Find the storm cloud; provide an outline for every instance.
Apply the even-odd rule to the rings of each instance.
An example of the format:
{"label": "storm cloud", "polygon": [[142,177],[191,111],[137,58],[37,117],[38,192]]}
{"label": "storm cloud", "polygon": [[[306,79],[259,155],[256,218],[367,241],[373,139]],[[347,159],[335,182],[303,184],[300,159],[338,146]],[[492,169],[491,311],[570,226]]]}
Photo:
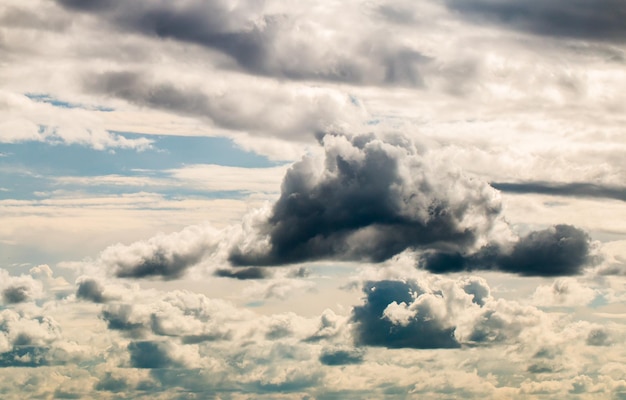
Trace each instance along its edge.
{"label": "storm cloud", "polygon": [[284,178],[280,197],[274,205],[267,221],[261,223],[255,245],[241,244],[231,250],[230,261],[237,265],[277,265],[324,259],[331,259],[381,262],[407,249],[417,250],[417,266],[435,273],[444,273],[477,270],[495,270],[529,276],[555,276],[579,274],[593,260],[591,239],[587,233],[571,225],[560,224],[519,237],[512,234],[504,239],[493,232],[512,232],[503,218],[498,192],[486,183],[466,177],[438,161],[403,137],[394,137],[383,140],[371,135],[348,137],[340,135],[327,135],[322,138],[326,157],[320,161],[308,157],[294,164]]}
{"label": "storm cloud", "polygon": [[514,243],[512,249],[508,249],[496,244],[490,244],[481,248],[478,252],[467,255],[457,252],[426,252],[420,258],[418,263],[420,267],[434,273],[445,273],[478,270],[495,270],[527,276],[563,276],[581,274],[585,266],[594,261],[590,253],[591,247],[591,239],[587,233],[571,225],[557,225],[548,229],[531,232]]}
{"label": "storm cloud", "polygon": [[280,197],[274,205],[270,217],[260,229],[269,244],[268,249],[248,248],[244,245],[234,248],[230,256],[231,263],[242,265],[274,265],[330,258],[348,260],[383,261],[409,248],[437,248],[464,249],[473,245],[479,237],[487,234],[498,221],[501,208],[497,192],[485,183],[467,178],[435,161],[431,162],[414,144],[404,137],[395,137],[384,141],[372,135],[357,136],[350,138],[340,135],[327,135],[322,139],[326,157],[321,161],[306,157],[292,166],[284,178]]}

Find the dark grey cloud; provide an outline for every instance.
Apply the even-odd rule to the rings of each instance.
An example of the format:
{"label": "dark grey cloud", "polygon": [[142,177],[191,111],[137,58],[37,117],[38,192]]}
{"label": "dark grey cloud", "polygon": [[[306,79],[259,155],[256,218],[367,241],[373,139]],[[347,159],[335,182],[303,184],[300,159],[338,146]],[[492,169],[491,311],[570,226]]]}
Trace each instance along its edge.
{"label": "dark grey cloud", "polygon": [[232,333],[229,331],[224,332],[220,331],[210,333],[193,335],[186,335],[181,337],[181,344],[196,344],[206,342],[211,342],[221,340],[227,340],[232,338]]}
{"label": "dark grey cloud", "polygon": [[249,280],[264,279],[270,276],[269,272],[265,268],[251,267],[250,268],[228,269],[219,269],[215,271],[214,275],[220,277],[232,278],[240,280]]}
{"label": "dark grey cloud", "polygon": [[143,323],[132,319],[132,305],[115,305],[103,309],[99,317],[107,323],[108,329],[120,331],[127,336],[134,338],[139,338],[144,336],[146,332],[146,328]]}
{"label": "dark grey cloud", "polygon": [[418,348],[422,349],[443,348],[456,348],[460,346],[454,335],[454,327],[445,327],[426,309],[419,311],[404,324],[397,324],[385,317],[384,313],[388,306],[394,302],[398,304],[403,303],[407,305],[413,303],[418,295],[424,291],[413,282],[389,281],[379,281],[377,282],[367,282],[362,289],[366,296],[363,305],[354,307],[352,314],[354,324],[354,335],[356,343],[360,345],[379,346],[391,348]]}
{"label": "dark grey cloud", "polygon": [[[162,1],[137,0],[131,3],[120,1],[103,1],[85,2],[73,0],[56,0],[68,9],[93,14],[119,30],[139,33],[147,36],[193,43],[218,51],[232,58],[239,68],[253,74],[292,79],[306,79],[360,83],[379,83],[420,86],[422,82],[418,69],[419,65],[428,59],[415,51],[392,45],[390,41],[381,41],[380,45],[372,46],[372,39],[359,51],[368,53],[356,55],[347,55],[343,52],[318,51],[316,41],[299,38],[301,34],[293,35],[307,26],[291,16],[286,15],[264,14],[262,3],[254,0],[240,2],[234,6],[221,1],[209,2],[197,0],[178,4]],[[377,73],[380,68],[384,73]]]}
{"label": "dark grey cloud", "polygon": [[0,367],[4,368],[7,367],[37,367],[49,365],[51,364],[49,348],[45,347],[29,345],[16,345],[9,351],[0,353]]}
{"label": "dark grey cloud", "polygon": [[113,377],[111,373],[107,372],[104,377],[100,378],[98,382],[94,388],[99,391],[107,391],[116,393],[124,391],[128,389],[129,387],[128,383],[125,379]]}
{"label": "dark grey cloud", "polygon": [[327,348],[323,349],[319,357],[320,362],[325,365],[332,366],[355,364],[359,364],[363,362],[363,351],[360,349],[341,349]]}
{"label": "dark grey cloud", "polygon": [[528,366],[527,371],[534,374],[550,373],[555,372],[553,368],[553,367],[546,363],[535,363]]}
{"label": "dark grey cloud", "polygon": [[427,252],[422,255],[418,262],[419,267],[434,273],[446,273],[477,270],[495,270],[527,276],[563,276],[580,274],[586,266],[594,262],[593,258],[590,253],[591,240],[587,233],[571,225],[557,225],[548,229],[531,232],[527,235],[522,237],[513,245],[512,249],[507,249],[495,244],[487,245],[474,254],[463,254],[459,252]]}
{"label": "dark grey cloud", "polygon": [[30,296],[29,291],[29,287],[21,285],[15,285],[17,286],[12,286],[5,288],[2,292],[2,297],[5,304],[13,304],[25,302],[29,300]]}
{"label": "dark grey cloud", "polygon": [[[384,142],[371,135],[350,138],[327,135],[322,139],[325,143],[326,157],[324,167],[320,172],[308,157],[294,164],[283,180],[280,197],[273,207],[272,214],[260,233],[269,235],[270,249],[264,254],[236,247],[231,253],[230,260],[235,265],[274,265],[330,258],[349,260],[383,261],[408,248],[467,248],[494,222],[500,212],[500,204],[494,200],[492,189],[483,183],[432,169],[411,142],[404,138],[394,138]],[[475,226],[468,226],[463,222],[469,217],[480,222]],[[466,192],[466,198],[461,199],[453,192],[457,189]]]}
{"label": "dark grey cloud", "polygon": [[623,42],[626,38],[626,9],[622,0],[446,0],[446,4],[450,9],[458,12],[461,17],[480,23],[494,23],[510,29],[515,29],[539,35],[597,41],[608,41]]}
{"label": "dark grey cloud", "polygon": [[104,377],[100,378],[96,384],[95,389],[97,390],[116,393],[125,391],[128,387],[128,383],[125,379],[121,378],[117,378],[113,376],[110,372],[107,372]]}
{"label": "dark grey cloud", "polygon": [[490,183],[493,187],[504,192],[517,193],[531,193],[553,195],[557,196],[578,197],[605,198],[621,200],[626,202],[626,188],[615,186],[600,185],[589,183],[558,183],[538,181],[536,182],[524,182],[518,183],[498,182]]}
{"label": "dark grey cloud", "polygon": [[76,293],[77,298],[89,301],[96,303],[105,303],[108,299],[103,295],[104,289],[100,283],[92,279],[86,279],[78,283],[78,287]]}
{"label": "dark grey cloud", "polygon": [[184,90],[170,83],[154,83],[145,78],[144,74],[133,71],[113,71],[85,78],[85,86],[88,90],[124,99],[139,105],[170,110],[192,115],[212,115],[210,100],[204,93],[197,90]]}
{"label": "dark grey cloud", "polygon": [[599,328],[595,328],[590,331],[585,342],[589,345],[594,346],[607,346],[611,344],[610,336],[605,329]]}
{"label": "dark grey cloud", "polygon": [[172,359],[168,351],[162,342],[148,341],[136,341],[130,343],[128,346],[128,350],[130,354],[130,361],[133,368],[155,369],[156,368],[177,368],[181,367],[181,364]]}
{"label": "dark grey cloud", "polygon": [[188,268],[198,263],[202,257],[203,254],[199,252],[181,253],[167,253],[157,250],[137,263],[133,263],[122,261],[118,262],[115,274],[118,278],[135,278],[156,277],[166,279],[175,279],[181,277]]}
{"label": "dark grey cloud", "polygon": [[[320,100],[312,102],[309,96],[298,95],[284,88],[271,93],[247,86],[224,93],[206,92],[195,86],[186,86],[179,83],[152,77],[150,73],[138,71],[121,70],[86,75],[82,78],[85,91],[123,99],[139,106],[165,110],[208,120],[223,128],[265,134],[277,135],[289,140],[294,140],[294,133],[310,135],[324,128],[349,114],[361,110],[354,104],[346,106],[345,98],[340,98],[327,91],[320,91],[314,95]],[[276,113],[277,108],[282,109],[279,120]],[[256,103],[255,107],[250,108],[249,103]],[[296,139],[302,139],[302,135],[295,135]]]}

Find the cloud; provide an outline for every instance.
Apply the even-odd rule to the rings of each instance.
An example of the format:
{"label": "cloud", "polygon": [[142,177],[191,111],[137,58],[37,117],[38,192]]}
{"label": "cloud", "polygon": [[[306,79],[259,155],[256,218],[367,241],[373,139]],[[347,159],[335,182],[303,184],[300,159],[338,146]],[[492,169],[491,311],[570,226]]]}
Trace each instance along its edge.
{"label": "cloud", "polygon": [[76,144],[90,147],[96,150],[118,149],[130,149],[141,151],[152,148],[152,140],[144,137],[134,138],[112,132],[102,128],[102,123],[96,111],[78,108],[72,109],[60,109],[53,105],[41,102],[32,96],[0,90],[0,116],[2,120],[0,124],[0,143],[16,143],[32,141],[45,142],[51,145],[61,144],[68,145]]}
{"label": "cloud", "polygon": [[325,365],[331,366],[346,365],[355,364],[359,364],[363,362],[363,350],[361,349],[328,348],[324,348],[319,357],[320,362]]}
{"label": "cloud", "polygon": [[105,305],[99,317],[107,323],[107,328],[132,339],[144,339],[152,335],[162,338],[179,338],[183,344],[193,344],[226,340],[232,336],[230,329],[226,327],[224,322],[241,317],[243,313],[226,302],[210,299],[202,295],[183,291],[171,292],[165,295],[150,296],[150,303],[134,297],[130,288],[127,293],[118,302]]}
{"label": "cloud", "polygon": [[462,17],[481,23],[491,22],[507,28],[516,29],[543,36],[547,36],[597,41],[622,42],[626,39],[626,28],[622,22],[626,17],[626,13],[620,0],[603,0],[599,1],[581,0],[572,1],[552,0],[545,1],[535,0],[530,1],[518,0],[509,1],[505,0],[446,0],[447,6],[453,10],[460,12]]}
{"label": "cloud", "polygon": [[549,329],[545,314],[533,307],[523,306],[513,301],[497,300],[489,295],[490,289],[484,279],[474,277],[454,280],[444,278],[430,279],[419,278],[402,281],[394,280],[368,281],[362,287],[365,297],[362,304],[354,307],[351,316],[354,340],[357,345],[393,348],[414,348],[423,349],[446,348],[458,348],[464,346],[481,346],[518,340],[524,332],[533,332],[538,329]]}
{"label": "cloud", "polygon": [[314,282],[309,281],[298,278],[299,279],[284,278],[278,277],[280,278],[270,279],[261,283],[256,282],[251,286],[245,289],[243,293],[244,295],[253,299],[259,299],[263,300],[274,299],[285,299],[291,296],[306,292],[310,292],[315,290],[316,286]]}
{"label": "cloud", "polygon": [[274,204],[267,221],[258,220],[257,239],[250,238],[232,249],[229,259],[235,265],[276,265],[323,259],[351,260],[381,262],[407,249],[423,251],[418,258],[419,267],[436,273],[458,272],[468,270],[497,270],[529,276],[553,276],[578,274],[593,261],[591,240],[587,233],[571,225],[556,225],[515,239],[503,217],[498,193],[485,183],[464,176],[419,148],[407,138],[400,136],[381,139],[373,135],[346,136],[329,134],[322,138],[325,154],[323,159],[304,158],[289,169],[283,181],[280,198]]}
{"label": "cloud", "polygon": [[440,321],[435,320],[432,314],[425,310],[405,319],[401,322],[397,319],[387,310],[392,304],[394,308],[405,307],[414,302],[415,298],[422,294],[421,289],[413,282],[408,283],[397,281],[368,282],[363,288],[366,297],[363,305],[354,307],[352,319],[356,322],[354,334],[356,343],[363,345],[380,346],[395,348],[457,348],[461,346],[454,336],[454,327],[442,325]]}
{"label": "cloud", "polygon": [[200,262],[202,258],[218,249],[220,231],[207,226],[190,226],[179,232],[167,235],[161,234],[145,241],[139,241],[127,246],[120,244],[110,246],[102,252],[98,260],[106,270],[121,278],[148,278],[153,277],[167,280],[179,278],[192,266]]}
{"label": "cloud", "polygon": [[601,328],[596,328],[591,330],[588,335],[586,340],[586,344],[593,346],[607,346],[611,344],[611,340],[610,336],[605,328],[599,327]]}
{"label": "cloud", "polygon": [[[256,82],[253,86],[247,80],[234,76],[227,87],[222,83],[209,84],[199,77],[183,82],[152,77],[150,73],[144,71],[123,70],[105,72],[95,75],[87,73],[84,77],[84,89],[91,93],[119,98],[136,105],[210,120],[218,126],[232,131],[247,132],[264,136],[277,136],[287,140],[311,140],[313,134],[339,124],[360,122],[364,114],[362,106],[353,102],[349,96],[342,92],[328,88],[301,86],[288,86],[275,82]],[[180,172],[194,174],[193,169]]]}
{"label": "cloud", "polygon": [[497,182],[491,183],[491,186],[503,192],[518,193],[522,194],[531,193],[573,197],[582,197],[605,198],[626,201],[626,188],[616,186],[600,185],[589,183],[560,183],[537,181],[539,182],[508,183],[510,182]]}
{"label": "cloud", "polygon": [[183,366],[170,355],[170,350],[167,342],[143,341],[136,341],[130,343],[128,346],[128,350],[130,354],[130,363],[133,368],[147,368],[151,369],[156,368],[175,368]]}
{"label": "cloud", "polygon": [[347,260],[361,260],[382,261],[408,248],[451,248],[464,249],[472,246],[498,223],[501,206],[497,192],[484,183],[470,179],[432,159],[405,137],[398,137],[382,140],[372,135],[350,137],[329,134],[322,138],[326,157],[322,161],[306,157],[292,166],[284,178],[280,197],[273,207],[267,222],[260,227],[263,239],[269,241],[269,248],[260,252],[240,246],[231,252],[230,259],[234,264],[249,265],[272,265],[331,258]]}
{"label": "cloud", "polygon": [[43,365],[56,364],[62,361],[56,355],[52,349],[57,341],[61,339],[61,326],[51,318],[42,315],[32,316],[27,316],[9,309],[0,310],[0,367],[35,367]]}
{"label": "cloud", "polygon": [[28,287],[24,286],[14,286],[6,288],[2,291],[2,296],[5,303],[8,304],[20,303],[28,300],[29,298]]}
{"label": "cloud", "polygon": [[338,336],[345,324],[344,318],[337,315],[331,309],[325,309],[322,313],[319,319],[319,324],[316,332],[312,335],[307,337],[304,341],[313,342],[319,342],[319,341],[331,339]]}
{"label": "cloud", "polygon": [[241,280],[258,279],[264,279],[269,277],[269,273],[266,269],[254,267],[249,268],[229,269],[217,269],[213,275],[220,277],[232,278]]}
{"label": "cloud", "polygon": [[587,233],[571,225],[557,225],[544,230],[533,231],[513,243],[510,249],[496,244],[489,244],[472,254],[464,254],[460,252],[427,252],[420,256],[418,263],[419,267],[434,273],[442,273],[479,270],[495,270],[527,276],[553,276],[574,275],[582,273],[584,268],[594,262],[591,239]]}
{"label": "cloud", "polygon": [[533,303],[538,306],[551,307],[551,306],[562,307],[582,307],[587,305],[593,301],[598,295],[598,291],[586,286],[585,286],[573,279],[559,278],[554,281],[551,286],[538,286],[533,295]]}
{"label": "cloud", "polygon": [[7,305],[28,302],[40,298],[43,294],[43,285],[41,281],[32,277],[37,275],[37,267],[31,269],[31,274],[27,275],[13,276],[9,275],[8,271],[0,269],[0,290],[3,303]]}
{"label": "cloud", "polygon": [[107,301],[103,293],[104,289],[98,282],[92,279],[86,279],[78,283],[76,294],[76,298],[83,299],[97,303],[103,303]]}

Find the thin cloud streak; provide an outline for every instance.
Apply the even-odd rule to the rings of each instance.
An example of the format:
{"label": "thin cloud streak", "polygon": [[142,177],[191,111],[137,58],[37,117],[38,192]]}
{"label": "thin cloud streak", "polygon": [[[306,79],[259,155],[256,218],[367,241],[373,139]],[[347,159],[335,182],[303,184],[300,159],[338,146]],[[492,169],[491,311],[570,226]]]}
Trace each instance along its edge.
{"label": "thin cloud streak", "polygon": [[601,185],[590,183],[562,183],[539,181],[533,182],[492,182],[491,186],[503,192],[524,194],[525,193],[530,193],[569,197],[582,197],[616,199],[614,200],[626,201],[626,188],[617,186]]}

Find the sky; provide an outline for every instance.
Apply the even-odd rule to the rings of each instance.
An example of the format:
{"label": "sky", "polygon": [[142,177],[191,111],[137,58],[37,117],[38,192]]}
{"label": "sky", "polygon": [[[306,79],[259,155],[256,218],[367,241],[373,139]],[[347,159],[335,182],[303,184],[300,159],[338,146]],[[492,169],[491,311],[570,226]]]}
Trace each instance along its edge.
{"label": "sky", "polygon": [[626,9],[623,0],[328,0],[315,2],[268,0],[3,0],[0,5],[0,394],[1,398],[193,399],[457,399],[571,399],[626,398],[626,137]]}

